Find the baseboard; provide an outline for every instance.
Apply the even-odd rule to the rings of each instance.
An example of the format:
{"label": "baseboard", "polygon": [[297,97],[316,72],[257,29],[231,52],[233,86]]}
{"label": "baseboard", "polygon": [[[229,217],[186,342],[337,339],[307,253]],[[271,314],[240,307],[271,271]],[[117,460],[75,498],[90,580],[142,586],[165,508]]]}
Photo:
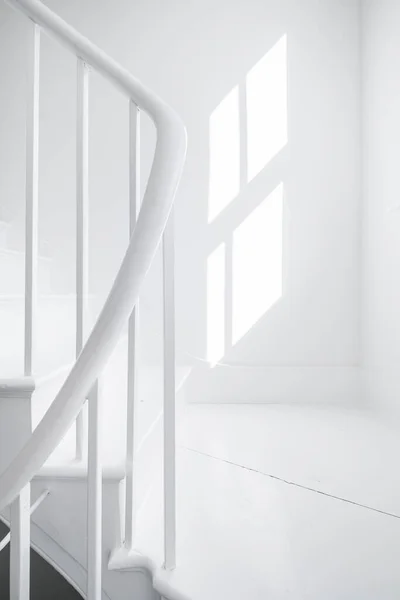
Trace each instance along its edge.
{"label": "baseboard", "polygon": [[184,390],[186,401],[194,403],[268,403],[291,404],[297,403],[318,404],[347,404],[356,405],[361,399],[361,382],[360,371],[358,367],[336,366],[234,366],[217,365],[213,368],[207,365],[201,365],[193,368],[185,383]]}

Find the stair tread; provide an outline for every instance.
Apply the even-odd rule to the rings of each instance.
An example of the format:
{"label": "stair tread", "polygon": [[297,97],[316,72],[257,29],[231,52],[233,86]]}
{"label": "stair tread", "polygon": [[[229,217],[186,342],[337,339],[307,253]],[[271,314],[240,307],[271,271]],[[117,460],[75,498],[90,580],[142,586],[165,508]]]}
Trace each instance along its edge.
{"label": "stair tread", "polygon": [[[82,464],[75,461],[69,461],[71,462],[59,463],[46,463],[40,470],[35,477],[36,480],[43,479],[87,479],[87,465]],[[123,463],[115,465],[109,465],[103,466],[102,473],[103,480],[119,482],[125,477],[125,467]]]}

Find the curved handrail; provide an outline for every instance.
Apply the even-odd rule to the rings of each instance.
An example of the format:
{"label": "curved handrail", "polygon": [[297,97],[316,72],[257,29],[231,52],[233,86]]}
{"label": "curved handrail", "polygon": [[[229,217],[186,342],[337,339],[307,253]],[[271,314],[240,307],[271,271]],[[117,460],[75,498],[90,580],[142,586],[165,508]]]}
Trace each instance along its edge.
{"label": "curved handrail", "polygon": [[36,0],[7,0],[8,4],[26,15],[50,34],[69,48],[72,52],[92,66],[128,95],[135,104],[149,115],[157,128],[157,140],[152,168],[137,223],[124,258],[104,307],[83,349],[65,382],[52,404],[24,447],[0,477],[0,510],[12,502],[23,488],[35,475],[59,443],[80,412],[86,396],[106,364],[131,313],[138,298],[139,290],[161,240],[173,202],[185,160],[186,150],[186,133],[184,125],[173,110],[137,80],[127,71],[40,2]]}

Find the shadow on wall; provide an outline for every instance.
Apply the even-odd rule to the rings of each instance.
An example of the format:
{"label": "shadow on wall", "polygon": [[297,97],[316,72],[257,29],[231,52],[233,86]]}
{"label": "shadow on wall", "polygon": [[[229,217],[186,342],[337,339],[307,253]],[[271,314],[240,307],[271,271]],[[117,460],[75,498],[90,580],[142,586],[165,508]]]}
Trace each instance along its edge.
{"label": "shadow on wall", "polygon": [[285,34],[248,73],[244,82],[234,87],[213,112],[210,118],[209,142],[210,163],[208,215],[209,226],[216,232],[211,234],[214,243],[219,243],[207,257],[207,326],[206,359],[212,365],[219,363],[283,295],[283,210],[284,187],[282,180],[266,197],[258,196],[249,203],[246,191],[252,182],[288,144],[287,83],[287,38]]}
{"label": "shadow on wall", "polygon": [[[82,596],[48,563],[33,550],[31,550],[31,587],[30,600],[82,600]],[[3,600],[8,600],[10,596],[9,583],[10,553],[9,544],[0,554],[0,598]],[[0,520],[0,540],[8,533],[8,529]]]}
{"label": "shadow on wall", "polygon": [[[272,0],[171,1],[149,0],[145,2],[81,0],[49,0],[49,6],[100,46],[176,109],[188,127],[188,158],[176,202],[176,261],[177,347],[180,364],[197,358],[210,364],[221,362],[246,365],[351,365],[358,361],[357,313],[359,101],[358,70],[358,1]],[[42,36],[41,97],[40,238],[48,240],[56,261],[54,292],[72,293],[75,286],[75,60],[53,41]],[[103,299],[117,270],[128,242],[128,105],[126,99],[93,72],[90,90],[90,291]],[[8,213],[23,212],[24,101],[24,26],[15,16],[0,39],[0,67],[8,82],[0,94],[0,153],[3,169],[0,179],[0,199]],[[158,255],[140,296],[144,325],[143,352],[153,362],[155,347],[162,348],[161,261]],[[142,192],[145,186],[154,151],[154,132],[144,117],[142,133]],[[290,240],[287,232],[290,206]]]}

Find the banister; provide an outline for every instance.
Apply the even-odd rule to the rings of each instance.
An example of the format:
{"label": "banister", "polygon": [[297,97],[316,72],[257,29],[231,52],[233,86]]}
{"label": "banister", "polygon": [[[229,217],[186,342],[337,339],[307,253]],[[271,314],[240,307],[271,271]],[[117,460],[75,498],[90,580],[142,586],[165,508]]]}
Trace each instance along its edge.
{"label": "banister", "polygon": [[57,446],[78,415],[87,395],[106,364],[136,303],[141,285],[150,266],[165,229],[185,160],[186,150],[186,133],[183,123],[172,109],[136,79],[130,73],[37,0],[7,0],[8,4],[17,10],[24,13],[44,30],[68,47],[73,53],[93,67],[123,91],[140,109],[145,111],[154,122],[157,132],[157,142],[151,171],[137,223],[132,235],[124,258],[104,307],[74,366],[51,406],[21,451],[0,477],[0,510],[12,502],[23,488],[34,476]]}

